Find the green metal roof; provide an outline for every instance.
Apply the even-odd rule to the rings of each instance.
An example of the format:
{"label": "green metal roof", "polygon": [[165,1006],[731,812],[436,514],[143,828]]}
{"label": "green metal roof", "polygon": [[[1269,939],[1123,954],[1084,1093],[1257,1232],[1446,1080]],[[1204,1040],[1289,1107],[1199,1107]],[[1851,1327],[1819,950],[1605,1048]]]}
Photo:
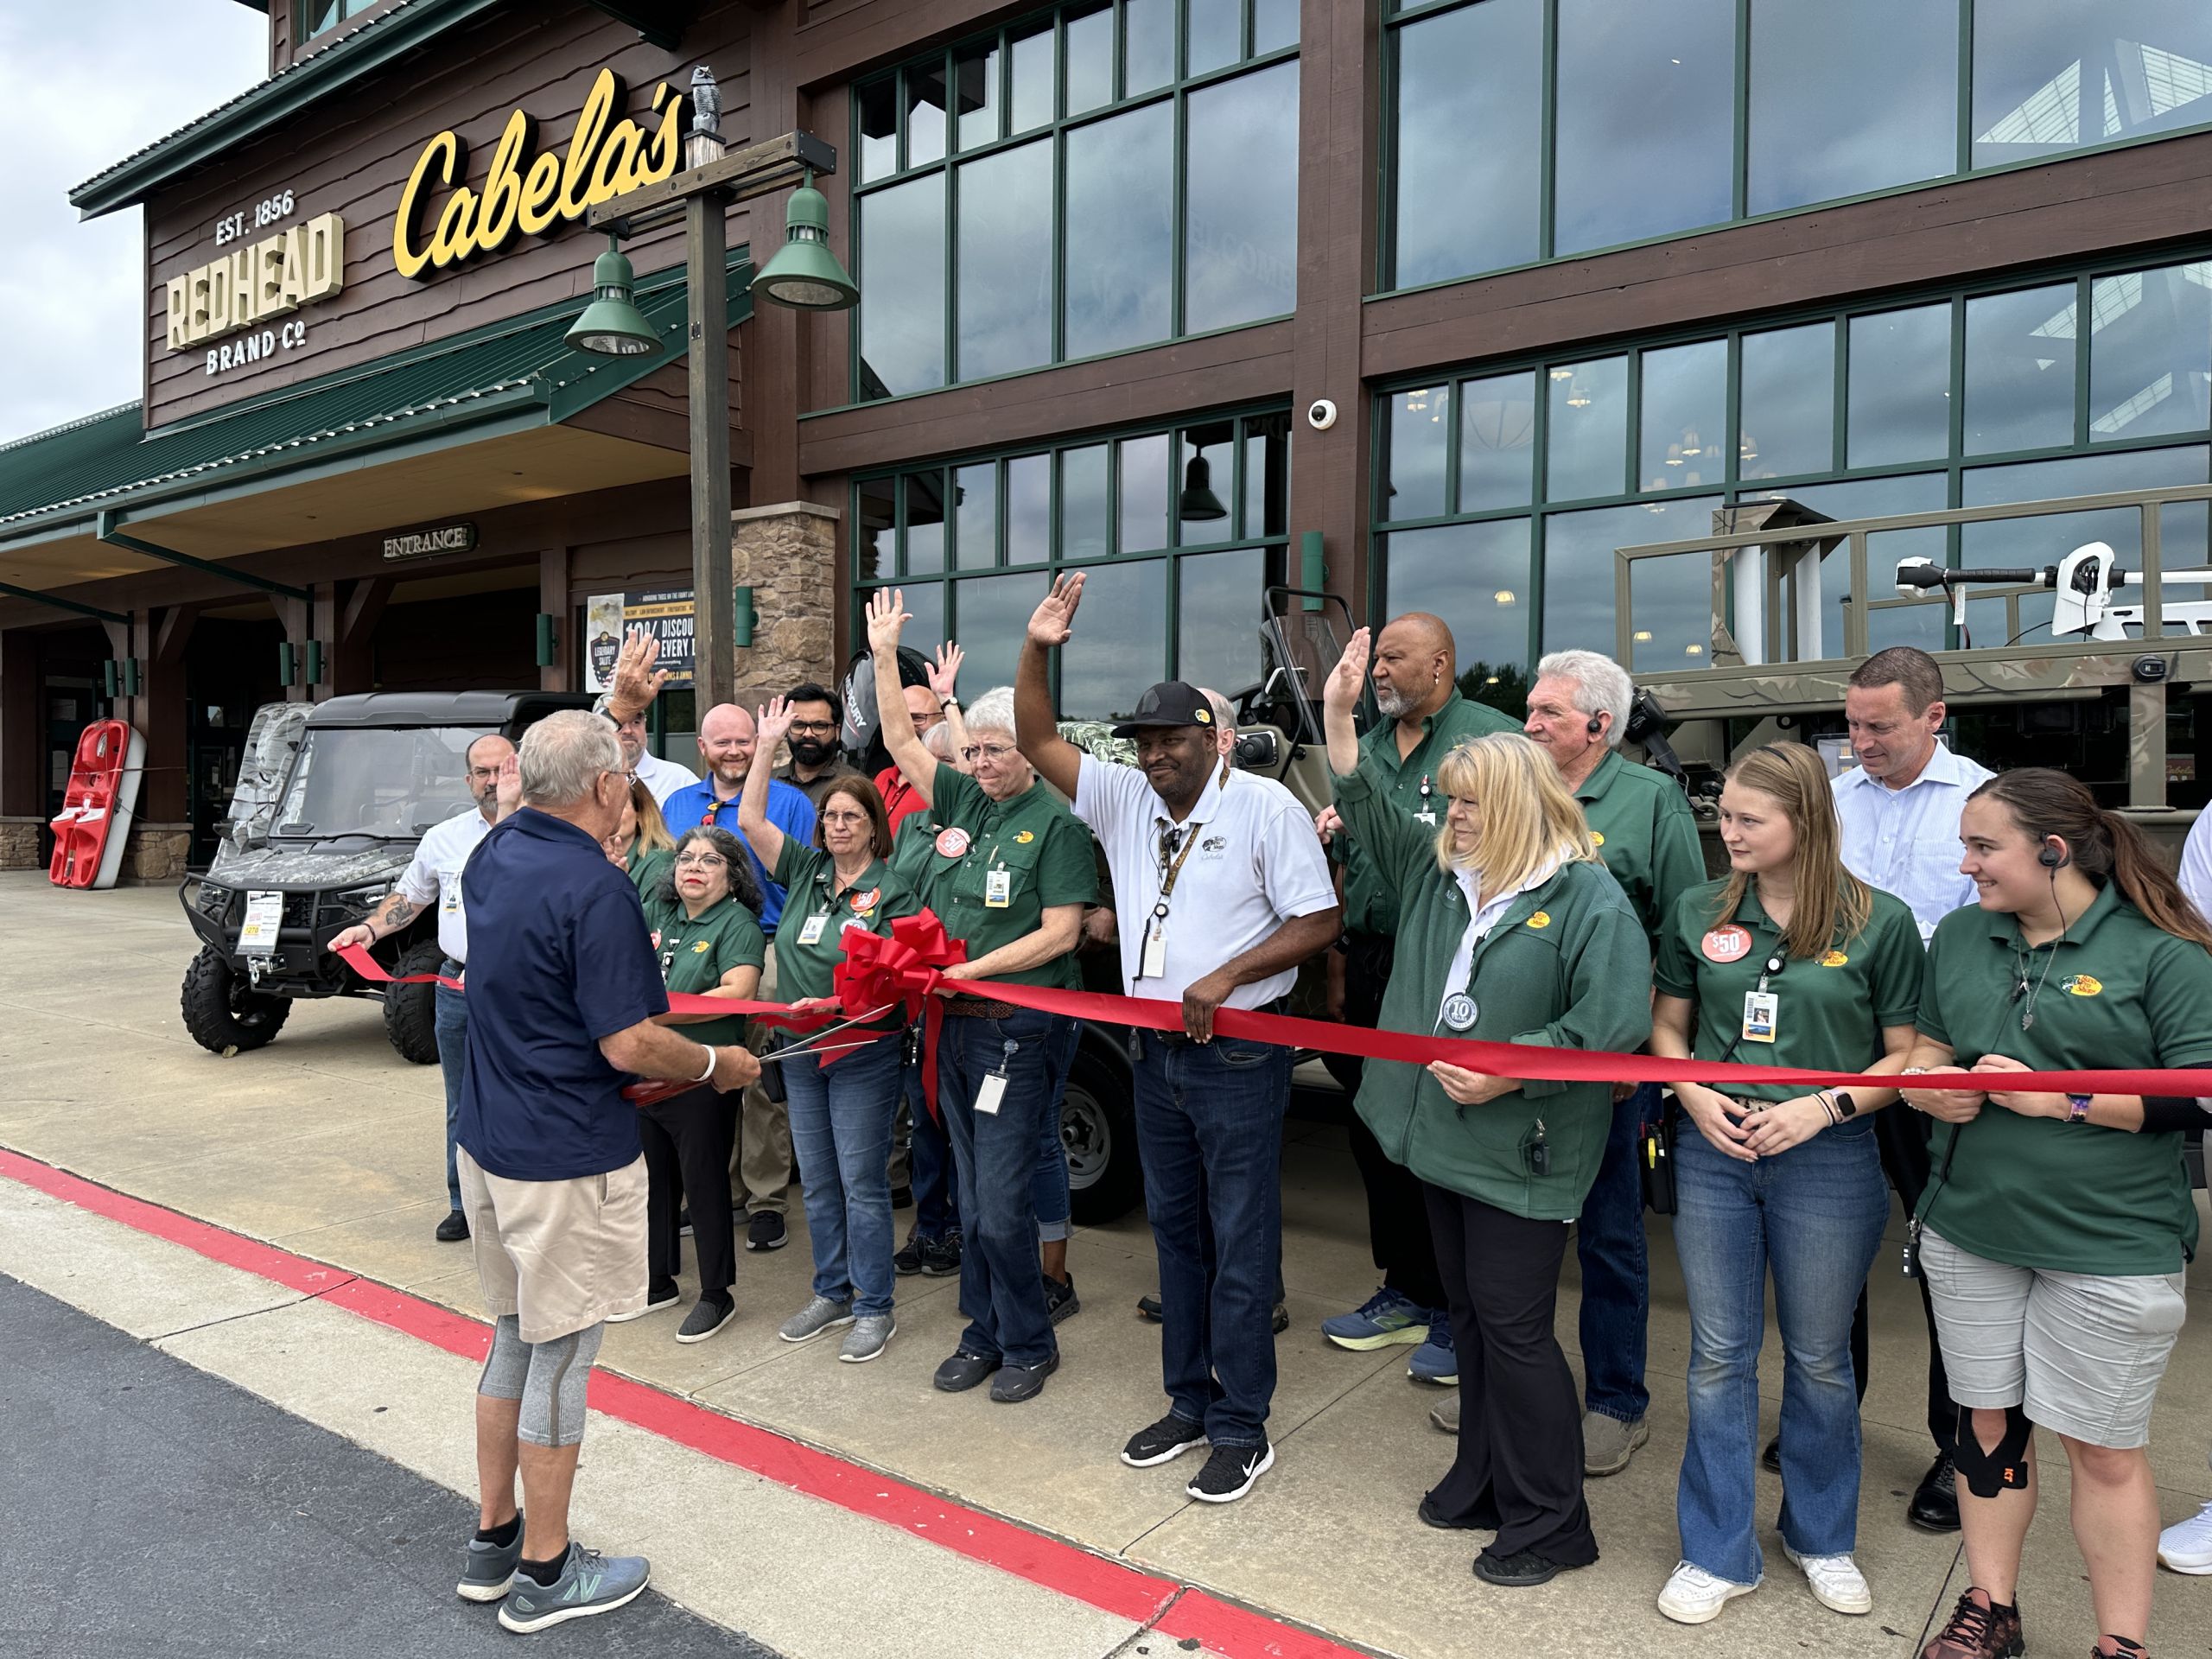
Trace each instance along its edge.
{"label": "green metal roof", "polygon": [[505,0],[398,0],[398,3],[296,58],[289,66],[173,133],[129,156],[72,190],[68,200],[87,219],[145,200],[156,188],[286,121],[314,103],[359,82],[444,33],[504,4]]}
{"label": "green metal roof", "polygon": [[[0,543],[81,532],[102,509],[126,509],[228,485],[258,482],[339,457],[427,442],[432,448],[473,440],[489,422],[516,430],[560,423],[683,356],[688,302],[680,264],[641,277],[636,301],[665,344],[662,353],[619,359],[569,349],[563,340],[584,303],[582,297],[257,397],[150,432],[141,430],[141,406],[135,402],[0,447]],[[752,315],[750,252],[741,245],[730,253],[727,289],[728,327]]]}

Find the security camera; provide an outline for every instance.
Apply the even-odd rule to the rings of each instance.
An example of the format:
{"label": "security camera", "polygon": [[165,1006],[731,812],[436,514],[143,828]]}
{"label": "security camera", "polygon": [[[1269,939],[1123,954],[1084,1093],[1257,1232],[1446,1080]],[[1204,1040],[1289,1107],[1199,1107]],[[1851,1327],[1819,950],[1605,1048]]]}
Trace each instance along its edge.
{"label": "security camera", "polygon": [[1306,412],[1309,423],[1315,430],[1326,430],[1332,427],[1338,417],[1338,408],[1332,400],[1321,398],[1313,401]]}

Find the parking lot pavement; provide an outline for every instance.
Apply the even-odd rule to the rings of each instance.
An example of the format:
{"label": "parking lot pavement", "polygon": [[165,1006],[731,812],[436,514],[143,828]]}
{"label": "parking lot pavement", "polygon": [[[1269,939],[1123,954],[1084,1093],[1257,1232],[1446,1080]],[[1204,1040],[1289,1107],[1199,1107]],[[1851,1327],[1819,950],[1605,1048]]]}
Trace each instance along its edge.
{"label": "parking lot pavement", "polygon": [[[475,1523],[474,1506],[453,1492],[3,1274],[0,1281],[0,1650],[16,1659],[124,1659],[283,1654],[289,1659],[454,1659],[515,1654],[518,1637],[497,1627],[494,1607],[464,1603],[453,1593],[461,1544]],[[777,1659],[769,1648],[694,1616],[652,1590],[617,1612],[550,1629],[530,1639],[533,1654]]]}

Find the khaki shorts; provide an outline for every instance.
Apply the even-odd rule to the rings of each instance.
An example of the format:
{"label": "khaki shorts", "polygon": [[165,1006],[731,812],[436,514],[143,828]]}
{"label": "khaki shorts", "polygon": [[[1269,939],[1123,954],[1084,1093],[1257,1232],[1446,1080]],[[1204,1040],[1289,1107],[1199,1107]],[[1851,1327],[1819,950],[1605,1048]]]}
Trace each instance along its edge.
{"label": "khaki shorts", "polygon": [[647,1172],[643,1155],[627,1166],[605,1174],[546,1181],[518,1180],[488,1174],[462,1147],[456,1153],[464,1210],[469,1224],[475,1265],[486,1308],[494,1318],[515,1316],[524,1343],[550,1341],[613,1317],[642,1310],[647,1293]]}
{"label": "khaki shorts", "polygon": [[1961,1407],[1993,1409],[2021,1405],[2031,1421],[2083,1443],[2114,1449],[2133,1449],[2147,1444],[2152,1402],[2186,1314],[2183,1274],[2100,1275],[2026,1268],[1992,1261],[1960,1248],[1931,1230],[1923,1234],[1921,1253],[1952,1399]]}

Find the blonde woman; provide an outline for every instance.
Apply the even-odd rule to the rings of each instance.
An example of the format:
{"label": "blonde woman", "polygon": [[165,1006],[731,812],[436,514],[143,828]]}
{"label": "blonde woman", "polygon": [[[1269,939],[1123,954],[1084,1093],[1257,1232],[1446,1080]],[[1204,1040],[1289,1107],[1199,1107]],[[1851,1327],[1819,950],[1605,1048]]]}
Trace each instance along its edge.
{"label": "blonde woman", "polygon": [[[1456,1460],[1418,1510],[1428,1525],[1497,1531],[1474,1564],[1475,1575],[1500,1586],[1531,1586],[1597,1559],[1597,1546],[1584,1499],[1580,1403],[1575,1381],[1553,1332],[1557,1287],[1568,1230],[1598,1173],[1612,1116],[1611,1084],[1488,1076],[1450,1064],[1367,1063],[1356,1108],[1387,1154],[1421,1180],[1459,1360],[1462,1402]],[[1396,951],[1378,1023],[1383,1028],[1454,1038],[1630,1052],[1648,1035],[1648,946],[1634,910],[1600,860],[1581,812],[1542,751],[1519,733],[1492,734],[1460,743],[1436,767],[1445,821],[1433,831],[1388,798],[1388,779],[1360,753],[1353,721],[1370,649],[1366,629],[1356,634],[1325,687],[1325,728],[1344,829],[1363,847],[1395,918]]]}
{"label": "blonde woman", "polygon": [[[1680,1624],[1702,1624],[1761,1583],[1764,1562],[1757,1534],[1759,1395],[1758,1365],[1770,1273],[1784,1354],[1779,1448],[1784,1494],[1779,1524],[1784,1552],[1822,1605],[1844,1615],[1870,1612],[1872,1596],[1853,1559],[1860,1471],[1859,1420],[1850,1338],[1853,1312],[1890,1213],[1872,1114],[1897,1098],[1893,1088],[1808,1090],[1788,1084],[1716,1087],[1676,1082],[1675,1101],[1696,1128],[1680,1135],[1675,1163],[1679,1209],[1673,1230],[1692,1316],[1688,1439],[1676,1497],[1681,1559],[1657,1599],[1660,1612]],[[1729,769],[1719,803],[1730,874],[1681,893],[1657,949],[1654,1054],[1887,1076],[1902,1069],[1910,1046],[1924,962],[1913,913],[1899,898],[1872,889],[1842,866],[1839,823],[1825,768],[1812,747],[1789,742],[1751,751]]]}

